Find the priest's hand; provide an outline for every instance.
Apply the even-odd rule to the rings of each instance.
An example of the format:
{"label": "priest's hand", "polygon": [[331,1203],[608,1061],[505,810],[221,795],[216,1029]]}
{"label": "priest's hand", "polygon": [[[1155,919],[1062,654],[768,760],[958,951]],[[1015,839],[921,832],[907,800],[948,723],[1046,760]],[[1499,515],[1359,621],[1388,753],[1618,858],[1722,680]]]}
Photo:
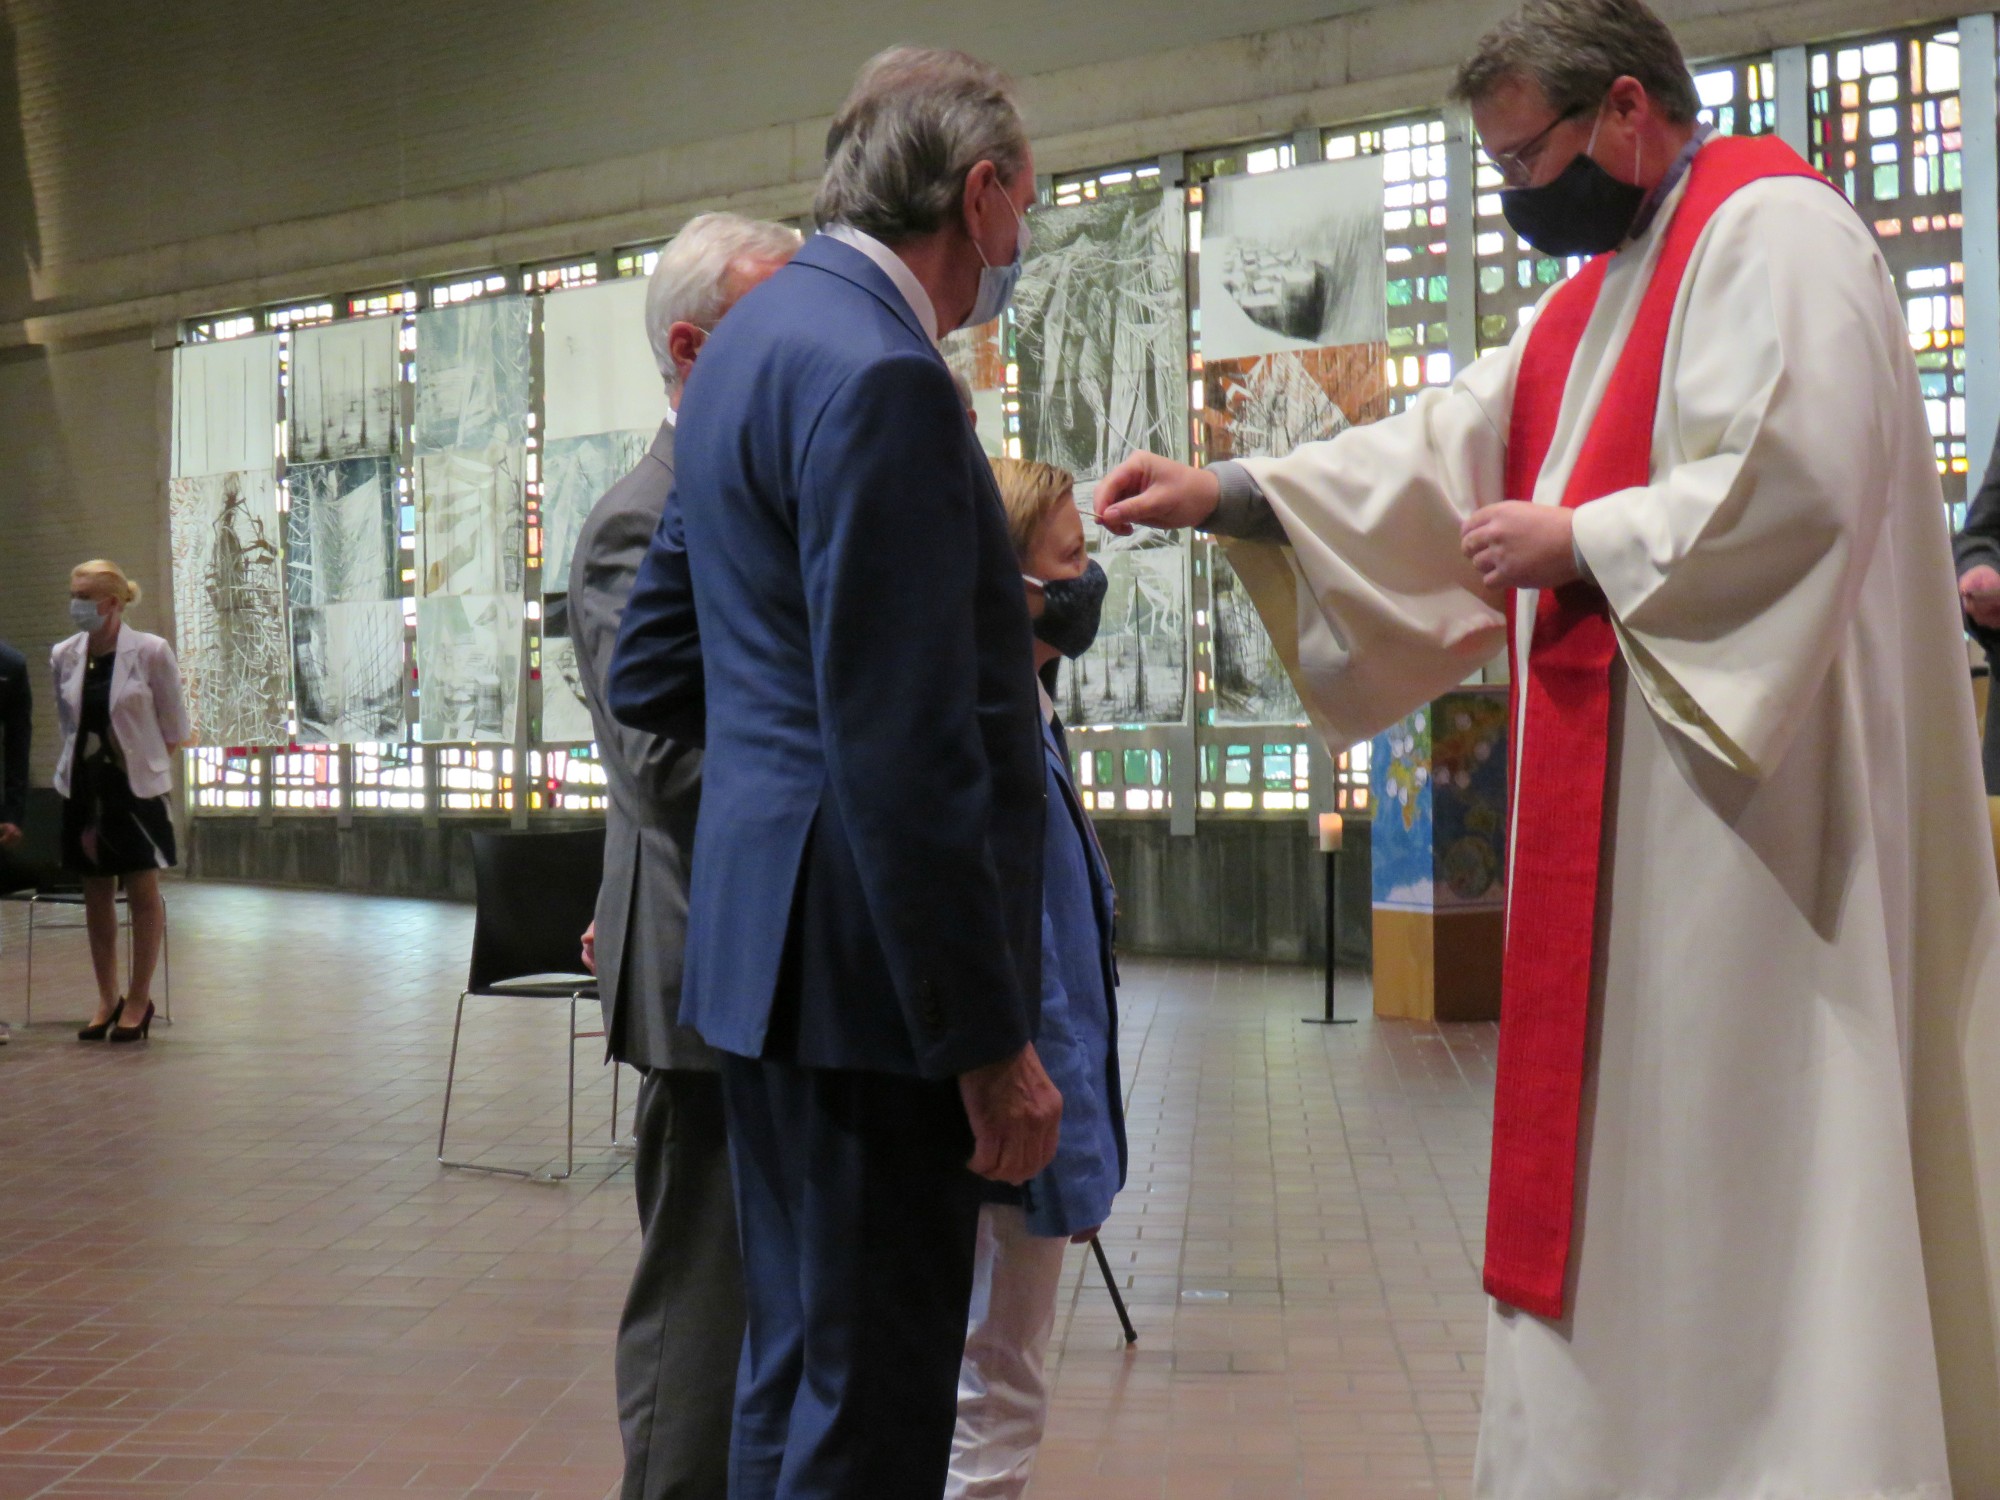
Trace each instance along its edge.
{"label": "priest's hand", "polygon": [[1492,589],[1557,588],[1582,578],[1575,556],[1570,510],[1558,506],[1509,501],[1481,508],[1462,524],[1462,550],[1478,569],[1487,585]]}
{"label": "priest's hand", "polygon": [[1220,497],[1220,483],[1213,473],[1143,451],[1132,454],[1096,484],[1093,508],[1098,522],[1115,535],[1129,535],[1136,525],[1168,530],[1200,525],[1214,513]]}
{"label": "priest's hand", "polygon": [[1986,629],[2000,629],[2000,571],[1988,565],[1979,565],[1968,570],[1959,580],[1959,591],[1964,612],[1974,624]]}

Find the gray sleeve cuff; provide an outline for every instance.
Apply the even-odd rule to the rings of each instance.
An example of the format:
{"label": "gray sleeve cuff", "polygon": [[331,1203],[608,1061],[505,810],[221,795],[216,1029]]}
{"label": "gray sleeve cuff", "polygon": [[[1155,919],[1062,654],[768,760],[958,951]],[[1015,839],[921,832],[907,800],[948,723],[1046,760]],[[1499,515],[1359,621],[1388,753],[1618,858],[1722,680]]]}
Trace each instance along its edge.
{"label": "gray sleeve cuff", "polygon": [[1254,478],[1242,464],[1232,461],[1222,461],[1207,467],[1220,483],[1217,507],[1200,529],[1215,535],[1235,539],[1286,543],[1288,539],[1285,529]]}

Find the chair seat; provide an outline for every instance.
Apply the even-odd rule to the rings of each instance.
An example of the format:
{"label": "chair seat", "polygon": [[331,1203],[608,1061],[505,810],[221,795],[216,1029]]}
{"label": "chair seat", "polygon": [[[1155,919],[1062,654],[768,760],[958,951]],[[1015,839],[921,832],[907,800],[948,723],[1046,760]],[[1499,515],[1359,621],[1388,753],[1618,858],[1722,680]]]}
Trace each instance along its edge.
{"label": "chair seat", "polygon": [[581,974],[544,973],[527,975],[491,982],[470,994],[514,998],[598,998],[597,981],[593,975]]}

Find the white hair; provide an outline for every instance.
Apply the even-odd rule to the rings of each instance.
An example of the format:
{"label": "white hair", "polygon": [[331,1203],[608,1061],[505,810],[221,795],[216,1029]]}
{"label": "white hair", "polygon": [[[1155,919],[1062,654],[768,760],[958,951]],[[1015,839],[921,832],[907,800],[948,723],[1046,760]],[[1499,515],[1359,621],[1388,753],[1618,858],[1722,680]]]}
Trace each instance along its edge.
{"label": "white hair", "polygon": [[668,393],[676,391],[680,379],[667,343],[673,324],[683,322],[711,330],[730,306],[730,274],[742,264],[788,260],[802,242],[797,231],[777,224],[719,212],[701,215],[690,221],[663,250],[649,279],[645,306],[646,330]]}

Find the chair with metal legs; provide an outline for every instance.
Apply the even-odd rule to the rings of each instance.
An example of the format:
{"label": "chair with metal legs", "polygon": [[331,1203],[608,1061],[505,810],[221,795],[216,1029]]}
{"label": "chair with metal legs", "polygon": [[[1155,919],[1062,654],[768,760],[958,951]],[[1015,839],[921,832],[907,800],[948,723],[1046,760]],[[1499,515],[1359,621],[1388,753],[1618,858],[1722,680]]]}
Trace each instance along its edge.
{"label": "chair with metal legs", "polygon": [[[601,1027],[578,1031],[577,1008],[587,1002],[595,1015],[598,999],[595,977],[577,971],[581,936],[592,919],[602,868],[604,833],[602,828],[542,833],[476,833],[471,836],[474,856],[476,912],[468,983],[458,998],[436,1155],[441,1166],[549,1182],[567,1180],[575,1167],[575,1042],[605,1035]],[[446,1139],[465,1008],[468,999],[505,999],[564,1004],[568,1009],[565,1162],[560,1174],[446,1158]]]}
{"label": "chair with metal legs", "polygon": [[[84,921],[61,918],[60,913],[83,910],[84,900],[81,883],[63,870],[61,860],[62,798],[50,788],[30,789],[22,841],[8,854],[4,888],[0,888],[0,900],[27,907],[24,990],[24,1025],[31,1025],[35,970],[35,938],[37,931],[73,930],[86,926]],[[161,1020],[172,1025],[170,941],[163,923],[159,1007]],[[131,967],[134,941],[129,903],[122,888],[115,897],[117,915],[126,937],[128,973]]]}

